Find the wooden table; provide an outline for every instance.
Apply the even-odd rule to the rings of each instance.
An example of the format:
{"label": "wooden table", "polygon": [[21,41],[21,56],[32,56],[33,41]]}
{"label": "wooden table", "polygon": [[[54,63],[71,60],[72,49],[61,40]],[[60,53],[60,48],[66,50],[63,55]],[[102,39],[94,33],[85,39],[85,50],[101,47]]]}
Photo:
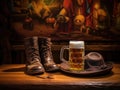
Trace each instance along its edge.
{"label": "wooden table", "polygon": [[[51,90],[67,90],[65,89],[74,90],[100,90],[104,89],[111,90],[120,90],[120,64],[114,64],[113,68],[111,73],[103,76],[87,77],[78,77],[67,75],[61,72],[62,71],[51,73],[45,73],[41,75],[35,76],[26,75],[24,72],[25,66],[24,64],[11,64],[9,65],[1,65],[0,68],[0,90],[13,90],[11,89],[18,90]],[[51,77],[48,77],[49,76]]]}

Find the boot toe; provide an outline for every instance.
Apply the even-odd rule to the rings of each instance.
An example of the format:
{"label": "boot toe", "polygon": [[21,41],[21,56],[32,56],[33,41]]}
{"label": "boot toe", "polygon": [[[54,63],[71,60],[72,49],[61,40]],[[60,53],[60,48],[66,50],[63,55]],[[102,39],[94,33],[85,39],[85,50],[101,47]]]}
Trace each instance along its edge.
{"label": "boot toe", "polygon": [[59,70],[59,67],[55,64],[51,65],[49,65],[45,66],[45,70],[48,72],[56,71]]}
{"label": "boot toe", "polygon": [[43,74],[44,72],[44,71],[43,67],[39,66],[35,66],[35,67],[30,68],[32,69],[27,68],[26,73],[30,75]]}

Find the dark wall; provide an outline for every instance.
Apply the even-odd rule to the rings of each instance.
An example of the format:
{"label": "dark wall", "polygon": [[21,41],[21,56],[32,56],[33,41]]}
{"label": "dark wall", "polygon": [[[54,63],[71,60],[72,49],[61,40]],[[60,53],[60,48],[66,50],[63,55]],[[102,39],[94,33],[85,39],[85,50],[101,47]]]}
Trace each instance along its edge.
{"label": "dark wall", "polygon": [[[11,4],[10,0],[0,0],[0,64],[5,63],[25,63],[26,60],[25,55],[24,49],[18,50],[11,50],[13,49],[12,46],[15,45],[23,45],[22,37],[17,34],[11,26],[11,20],[14,19],[10,16],[14,13],[11,12]],[[105,51],[107,50],[104,50],[100,51],[96,51],[99,52],[104,56],[105,60],[115,61],[116,62],[120,62],[119,60],[120,58],[120,50],[113,50]],[[113,9],[114,0],[101,0],[102,4],[106,6],[108,10],[109,14],[110,12],[110,17],[112,17],[113,11],[112,13]],[[55,59],[56,62],[59,63],[60,63],[59,54],[60,56],[60,49],[53,51],[53,55]],[[113,40],[108,43],[106,42],[102,42],[104,43],[100,42],[104,45],[105,44],[107,44],[112,45],[114,41],[115,43],[114,45],[120,45],[119,41],[120,40],[116,41],[115,42],[113,37]],[[60,41],[57,41],[57,43],[60,42],[64,45],[64,43],[68,42],[69,41],[64,42]],[[115,0],[116,2],[120,2],[120,0]],[[91,52],[86,50],[86,53]],[[111,21],[112,23],[112,18]],[[74,38],[77,39],[79,38]],[[19,17],[18,19],[20,19]]]}

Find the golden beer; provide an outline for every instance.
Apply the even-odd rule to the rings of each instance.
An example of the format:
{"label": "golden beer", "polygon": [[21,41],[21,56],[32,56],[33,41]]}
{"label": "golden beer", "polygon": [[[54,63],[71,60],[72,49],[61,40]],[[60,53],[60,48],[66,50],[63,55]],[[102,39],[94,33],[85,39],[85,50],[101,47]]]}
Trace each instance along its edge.
{"label": "golden beer", "polygon": [[69,59],[70,69],[73,70],[80,71],[84,70],[84,57],[83,59],[84,55],[84,42],[82,41],[70,41],[69,48]]}

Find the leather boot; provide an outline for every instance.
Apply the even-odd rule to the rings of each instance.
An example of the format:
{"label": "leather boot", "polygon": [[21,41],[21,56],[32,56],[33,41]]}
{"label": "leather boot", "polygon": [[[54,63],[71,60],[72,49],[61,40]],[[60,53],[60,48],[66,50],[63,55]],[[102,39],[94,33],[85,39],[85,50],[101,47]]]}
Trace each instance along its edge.
{"label": "leather boot", "polygon": [[29,74],[33,75],[36,74],[42,74],[44,71],[44,69],[41,63],[41,61],[39,53],[38,38],[39,37],[29,37],[24,39],[25,52],[27,61],[26,64],[26,73]]}
{"label": "leather boot", "polygon": [[58,70],[59,69],[55,62],[54,62],[51,50],[51,43],[52,45],[51,40],[50,38],[42,37],[44,38],[39,38],[39,42],[40,54],[41,59],[44,66],[45,70],[49,72]]}

